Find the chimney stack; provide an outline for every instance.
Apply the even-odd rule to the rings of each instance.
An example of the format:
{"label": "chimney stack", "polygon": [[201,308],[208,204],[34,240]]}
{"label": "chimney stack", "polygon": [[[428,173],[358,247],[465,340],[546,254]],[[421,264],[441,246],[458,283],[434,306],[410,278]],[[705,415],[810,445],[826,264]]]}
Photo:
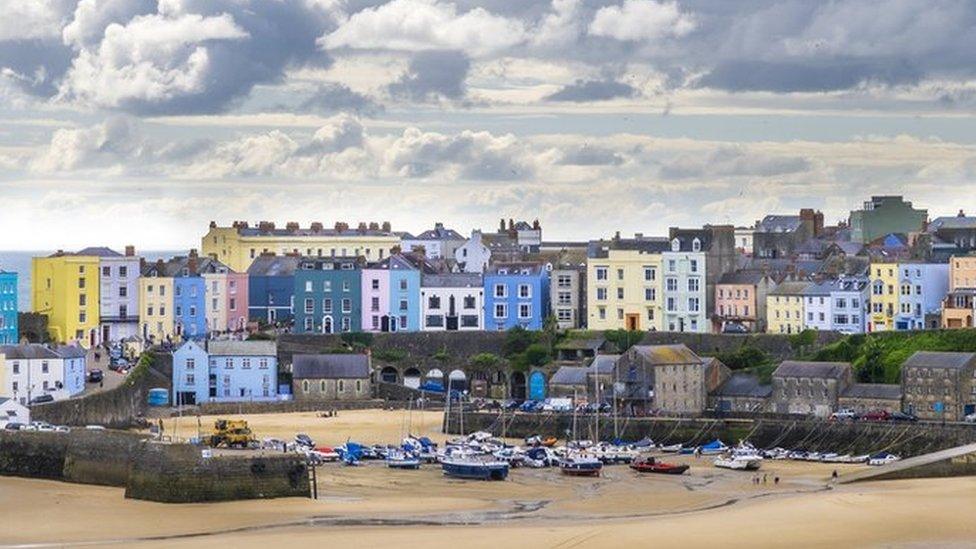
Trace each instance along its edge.
{"label": "chimney stack", "polygon": [[300,227],[299,223],[295,222],[287,222],[286,225],[286,230],[293,233],[298,231]]}
{"label": "chimney stack", "polygon": [[215,221],[213,220],[212,219],[209,223],[209,227],[212,228],[210,229],[217,228],[217,225]]}
{"label": "chimney stack", "polygon": [[125,256],[128,257],[134,257],[135,255],[135,247],[132,245],[127,245],[125,248]]}
{"label": "chimney stack", "polygon": [[392,227],[390,222],[388,221],[384,221],[383,223],[382,221],[381,229],[382,231],[387,233],[392,232]]}
{"label": "chimney stack", "polygon": [[323,230],[323,224],[320,222],[312,222],[310,226],[311,230],[316,233],[324,231]]}

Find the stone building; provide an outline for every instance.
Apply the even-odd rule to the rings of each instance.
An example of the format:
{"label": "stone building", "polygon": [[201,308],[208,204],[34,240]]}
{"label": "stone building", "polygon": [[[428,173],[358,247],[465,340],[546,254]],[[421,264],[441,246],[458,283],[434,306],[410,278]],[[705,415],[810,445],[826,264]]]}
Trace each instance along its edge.
{"label": "stone building", "polygon": [[731,374],[724,382],[708,395],[708,409],[723,412],[734,412],[757,413],[764,412],[772,392],[772,386],[762,384],[757,376],[742,372],[737,372]]}
{"label": "stone building", "polygon": [[654,410],[675,414],[700,414],[706,409],[708,393],[721,385],[730,374],[728,368],[716,359],[700,357],[683,344],[671,345],[639,345],[631,347],[618,361],[616,381],[623,384],[624,409],[631,413],[639,413]]}
{"label": "stone building", "polygon": [[556,398],[573,398],[575,403],[579,401],[585,400],[588,394],[587,379],[588,367],[582,366],[561,366],[552,376],[549,381],[549,396]]}
{"label": "stone building", "polygon": [[852,382],[851,364],[841,362],[818,362],[784,361],[775,370],[772,377],[772,392],[771,411],[778,413],[813,415],[824,418],[837,410],[840,395],[844,393]]}
{"label": "stone building", "polygon": [[586,320],[586,308],[585,289],[586,271],[585,267],[574,267],[567,265],[561,265],[554,268],[551,273],[550,298],[554,315],[560,329],[578,329],[584,327]]}
{"label": "stone building", "polygon": [[812,238],[819,235],[823,229],[823,216],[821,212],[810,209],[802,209],[798,215],[768,215],[761,220],[756,221],[753,236],[753,257],[771,259],[792,257],[800,246]]}
{"label": "stone building", "polygon": [[850,409],[857,413],[862,413],[881,410],[893,412],[902,410],[902,389],[900,384],[884,384],[854,383],[840,396],[838,405],[840,409]]}
{"label": "stone building", "polygon": [[966,415],[976,412],[976,396],[973,392],[974,382],[973,378],[976,371],[976,353],[917,351],[902,364],[902,387],[905,410],[916,415],[922,419],[956,421],[961,420]]}
{"label": "stone building", "polygon": [[293,360],[293,393],[295,401],[312,400],[358,400],[370,398],[371,392],[370,376],[371,372],[370,357],[362,354],[321,354],[319,355],[294,355]]}

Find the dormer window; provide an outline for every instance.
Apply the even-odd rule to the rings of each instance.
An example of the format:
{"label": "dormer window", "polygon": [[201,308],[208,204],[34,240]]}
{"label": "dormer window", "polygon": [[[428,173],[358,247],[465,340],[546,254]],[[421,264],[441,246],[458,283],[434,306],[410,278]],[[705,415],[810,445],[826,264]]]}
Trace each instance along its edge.
{"label": "dormer window", "polygon": [[671,250],[675,252],[680,251],[680,243],[679,239],[675,238],[674,238],[671,243]]}
{"label": "dormer window", "polygon": [[699,252],[701,249],[701,243],[699,239],[695,237],[692,242],[692,250],[695,252]]}

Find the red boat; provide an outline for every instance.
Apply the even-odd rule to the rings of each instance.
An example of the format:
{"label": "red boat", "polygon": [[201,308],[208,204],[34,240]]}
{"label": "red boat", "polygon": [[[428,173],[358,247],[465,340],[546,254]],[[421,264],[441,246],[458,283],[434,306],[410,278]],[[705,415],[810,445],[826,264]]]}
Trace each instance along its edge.
{"label": "red boat", "polygon": [[642,473],[653,473],[679,475],[690,469],[688,465],[679,465],[660,462],[656,461],[653,457],[645,457],[638,459],[631,463],[630,467],[636,471]]}

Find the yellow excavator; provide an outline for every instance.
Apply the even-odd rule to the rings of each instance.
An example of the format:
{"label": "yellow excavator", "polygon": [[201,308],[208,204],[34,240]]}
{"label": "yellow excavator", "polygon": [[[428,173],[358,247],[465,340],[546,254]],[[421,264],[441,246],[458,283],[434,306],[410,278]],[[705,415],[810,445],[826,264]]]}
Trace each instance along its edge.
{"label": "yellow excavator", "polygon": [[230,448],[247,448],[250,444],[256,440],[253,436],[246,420],[232,420],[220,419],[215,421],[214,428],[210,438],[210,446],[215,448],[223,446]]}

